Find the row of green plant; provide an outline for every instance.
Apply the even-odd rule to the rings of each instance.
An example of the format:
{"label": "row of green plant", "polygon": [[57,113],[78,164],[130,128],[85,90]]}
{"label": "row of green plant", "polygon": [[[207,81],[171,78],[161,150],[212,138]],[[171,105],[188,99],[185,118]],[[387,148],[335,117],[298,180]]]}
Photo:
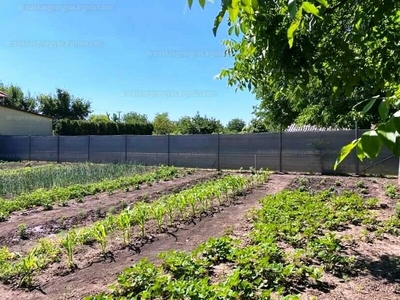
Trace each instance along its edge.
{"label": "row of green plant", "polygon": [[[156,265],[144,259],[126,270],[121,274],[109,293],[86,297],[85,300],[137,299],[274,299],[279,296],[283,299],[300,299],[300,295],[295,292],[303,288],[320,284],[321,276],[324,271],[337,275],[352,271],[355,259],[344,254],[344,242],[330,231],[350,223],[357,225],[374,223],[375,219],[370,209],[375,207],[377,199],[366,201],[356,194],[346,193],[340,196],[328,191],[315,194],[297,191],[285,191],[275,195],[269,196],[261,200],[262,208],[258,211],[251,214],[254,226],[250,234],[250,241],[244,245],[242,241],[228,235],[217,239],[211,239],[192,252],[169,251],[160,254],[161,264]],[[222,265],[230,271],[221,277],[214,271]]]}
{"label": "row of green plant", "polygon": [[33,273],[44,268],[50,264],[60,260],[63,252],[65,254],[67,267],[75,268],[73,256],[78,246],[96,243],[100,245],[102,257],[106,257],[110,233],[120,232],[119,237],[127,247],[132,241],[132,235],[136,231],[141,238],[147,236],[146,227],[149,222],[155,221],[159,232],[168,226],[172,226],[176,222],[193,218],[209,211],[214,207],[230,201],[231,197],[262,183],[268,179],[269,173],[265,171],[249,177],[228,175],[220,179],[198,184],[191,188],[182,191],[176,194],[164,196],[152,203],[139,202],[131,208],[127,208],[117,215],[109,215],[104,219],[96,222],[90,226],[66,232],[64,236],[57,240],[45,239],[40,240],[39,244],[23,256],[16,256],[5,247],[0,252],[0,280],[6,282],[19,280],[19,285],[31,286]]}
{"label": "row of green plant", "polygon": [[85,196],[92,195],[102,192],[110,192],[121,189],[129,189],[129,187],[139,188],[139,185],[146,182],[150,184],[162,180],[167,180],[179,176],[180,173],[193,172],[189,170],[183,170],[181,171],[177,168],[170,166],[161,166],[154,171],[142,174],[137,174],[110,180],[105,180],[98,182],[86,184],[77,184],[66,187],[55,187],[47,190],[45,189],[37,189],[30,193],[24,193],[11,200],[9,199],[0,199],[0,221],[5,221],[11,212],[19,211],[36,207],[43,207],[47,210],[51,210],[54,204],[58,202],[64,206],[72,199],[81,199]]}
{"label": "row of green plant", "polygon": [[57,165],[52,165],[27,168],[9,171],[0,171],[0,196],[11,198],[26,192],[31,192],[37,189],[47,189],[55,187],[64,187],[75,184],[84,184],[96,182],[102,180],[109,180],[125,176],[130,176],[134,174],[140,174],[150,170],[150,168],[141,165],[131,164],[105,164],[83,163],[75,163],[77,164]]}

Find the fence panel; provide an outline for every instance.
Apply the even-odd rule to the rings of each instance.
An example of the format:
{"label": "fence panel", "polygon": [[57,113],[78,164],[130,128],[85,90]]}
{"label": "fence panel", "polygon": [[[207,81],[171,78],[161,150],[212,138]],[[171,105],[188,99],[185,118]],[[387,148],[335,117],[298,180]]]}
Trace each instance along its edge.
{"label": "fence panel", "polygon": [[[398,175],[399,159],[392,154],[387,148],[383,146],[381,152],[377,158],[372,160],[366,159],[362,162],[359,162],[359,166],[360,174],[376,174],[381,175],[379,174],[392,175]],[[360,135],[367,131],[368,130],[360,130]]]}
{"label": "fence panel", "polygon": [[99,163],[117,163],[125,161],[125,136],[105,136],[98,135],[94,136],[89,136],[89,161]]}
{"label": "fence panel", "polygon": [[150,165],[158,165],[162,164],[167,165],[168,163],[168,136],[164,135],[165,136],[127,136],[127,162],[136,162],[141,164]]}
{"label": "fence panel", "polygon": [[59,136],[59,160],[62,162],[85,162],[89,160],[89,136]]}
{"label": "fence panel", "polygon": [[218,137],[217,133],[212,135],[188,135],[186,136],[170,135],[170,164],[178,167],[207,168],[218,168]]}
{"label": "fence panel", "polygon": [[354,131],[328,131],[324,132],[286,132],[282,133],[283,151],[282,150],[283,170],[287,172],[304,172],[327,173],[355,173],[355,154],[350,154],[347,159],[340,164],[336,172],[333,171],[333,167],[338,154],[341,148],[347,143],[354,139]]}
{"label": "fence panel", "polygon": [[31,160],[44,161],[57,161],[58,157],[58,144],[57,137],[51,136],[31,136],[30,158]]}
{"label": "fence panel", "polygon": [[271,170],[279,170],[279,133],[260,133],[256,134],[239,134],[220,135],[219,162],[220,169],[240,169],[238,168],[249,169],[250,167],[261,168],[267,168]]}
{"label": "fence panel", "polygon": [[27,136],[6,136],[2,135],[0,138],[0,160],[30,160],[29,152],[29,148],[30,138]]}

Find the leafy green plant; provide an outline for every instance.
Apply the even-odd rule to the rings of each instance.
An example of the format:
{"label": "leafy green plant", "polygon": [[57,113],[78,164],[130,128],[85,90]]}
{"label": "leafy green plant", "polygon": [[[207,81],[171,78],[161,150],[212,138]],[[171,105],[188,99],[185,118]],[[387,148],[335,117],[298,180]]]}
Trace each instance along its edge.
{"label": "leafy green plant", "polygon": [[107,229],[107,228],[103,223],[99,222],[100,223],[95,224],[93,232],[94,236],[94,237],[101,247],[102,255],[104,256],[106,255],[107,239],[108,234]]}
{"label": "leafy green plant", "polygon": [[21,239],[27,239],[28,237],[27,228],[25,224],[19,224],[18,227],[18,235],[20,238]]}
{"label": "leafy green plant", "polygon": [[130,244],[131,236],[131,226],[132,228],[131,214],[129,210],[130,209],[127,209],[121,212],[121,213],[118,217],[118,223],[119,227],[123,232],[123,239],[124,243],[126,246]]}
{"label": "leafy green plant", "polygon": [[133,212],[135,220],[136,221],[140,228],[141,233],[141,237],[145,237],[146,235],[146,222],[148,218],[149,214],[149,210],[147,205],[144,203],[139,203],[135,206],[134,213]]}
{"label": "leafy green plant", "polygon": [[66,254],[67,258],[67,267],[73,269],[76,265],[74,264],[73,257],[74,251],[76,244],[77,246],[78,237],[75,231],[70,231],[65,237],[65,238],[61,240],[61,245],[63,248]]}
{"label": "leafy green plant", "polygon": [[152,211],[151,212],[154,219],[156,220],[159,233],[160,231],[161,233],[163,229],[162,226],[163,226],[166,213],[166,209],[163,202],[160,203],[152,207]]}

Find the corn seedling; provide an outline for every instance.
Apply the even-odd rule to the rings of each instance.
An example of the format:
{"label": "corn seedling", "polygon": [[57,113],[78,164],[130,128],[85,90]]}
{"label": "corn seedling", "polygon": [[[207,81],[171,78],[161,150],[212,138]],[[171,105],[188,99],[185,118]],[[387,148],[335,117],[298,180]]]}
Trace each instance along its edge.
{"label": "corn seedling", "polygon": [[148,216],[148,206],[144,203],[139,203],[135,208],[135,214],[134,212],[135,219],[139,226],[141,231],[141,237],[145,237],[146,233],[145,227]]}
{"label": "corn seedling", "polygon": [[123,240],[125,245],[129,245],[131,236],[131,219],[129,210],[124,210],[118,217],[118,221],[119,227],[123,232]]}
{"label": "corn seedling", "polygon": [[65,252],[67,257],[67,267],[72,269],[75,265],[73,261],[73,256],[75,247],[77,243],[78,239],[77,235],[75,231],[70,231],[65,237],[65,238],[61,240],[61,245]]}
{"label": "corn seedling", "polygon": [[166,212],[166,211],[165,207],[163,203],[162,203],[155,205],[152,209],[152,216],[156,221],[159,232],[162,232],[162,225],[163,225]]}
{"label": "corn seedling", "polygon": [[168,217],[168,222],[169,226],[172,226],[175,218],[175,203],[173,200],[169,199],[164,201],[165,209],[166,213]]}
{"label": "corn seedling", "polygon": [[94,228],[93,233],[96,240],[100,245],[101,247],[102,255],[104,256],[106,255],[107,237],[107,230],[106,226],[102,223],[97,223]]}
{"label": "corn seedling", "polygon": [[35,251],[36,253],[37,248],[34,248],[29,254],[22,259],[20,269],[21,267],[21,272],[22,276],[19,282],[18,286],[23,287],[21,286],[32,287],[32,277],[35,270],[38,266],[38,262]]}

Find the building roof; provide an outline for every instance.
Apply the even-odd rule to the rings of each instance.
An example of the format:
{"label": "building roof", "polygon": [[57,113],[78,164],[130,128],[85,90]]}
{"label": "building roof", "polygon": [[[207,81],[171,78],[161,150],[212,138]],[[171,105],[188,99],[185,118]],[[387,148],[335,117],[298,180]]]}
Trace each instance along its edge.
{"label": "building roof", "polygon": [[9,96],[7,94],[1,91],[0,92],[0,97],[4,97],[6,98]]}
{"label": "building roof", "polygon": [[327,131],[350,130],[352,129],[344,128],[339,128],[327,127],[325,128],[312,125],[305,125],[301,126],[301,125],[292,124],[284,131],[289,132],[316,132]]}
{"label": "building roof", "polygon": [[28,111],[20,109],[6,105],[0,104],[0,108],[3,107],[7,108],[8,109],[19,111],[24,113],[31,114],[41,117],[45,118],[54,119],[53,117],[47,116],[41,114]]}

